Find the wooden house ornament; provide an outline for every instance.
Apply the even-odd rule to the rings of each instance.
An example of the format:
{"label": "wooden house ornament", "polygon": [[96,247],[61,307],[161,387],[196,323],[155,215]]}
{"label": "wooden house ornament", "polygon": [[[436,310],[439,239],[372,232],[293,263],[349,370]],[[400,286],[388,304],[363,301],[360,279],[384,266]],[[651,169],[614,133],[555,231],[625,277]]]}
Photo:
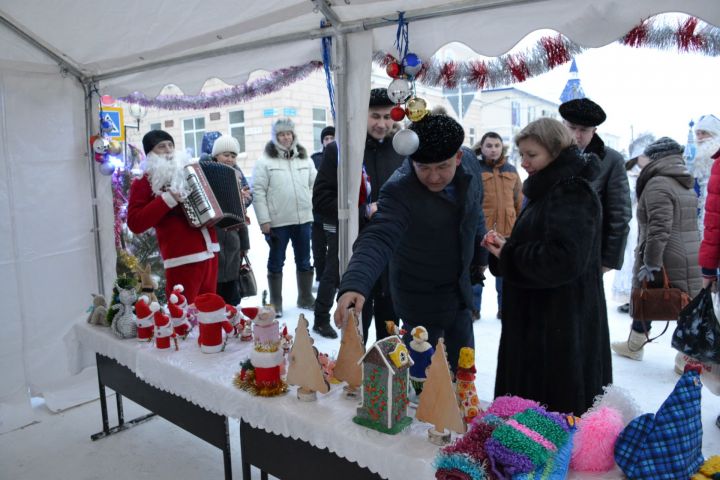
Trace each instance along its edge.
{"label": "wooden house ornament", "polygon": [[398,433],[412,422],[411,418],[407,416],[409,371],[412,361],[406,346],[398,336],[390,336],[375,343],[360,360],[363,369],[362,402],[353,421],[359,424],[385,433],[394,434]]}

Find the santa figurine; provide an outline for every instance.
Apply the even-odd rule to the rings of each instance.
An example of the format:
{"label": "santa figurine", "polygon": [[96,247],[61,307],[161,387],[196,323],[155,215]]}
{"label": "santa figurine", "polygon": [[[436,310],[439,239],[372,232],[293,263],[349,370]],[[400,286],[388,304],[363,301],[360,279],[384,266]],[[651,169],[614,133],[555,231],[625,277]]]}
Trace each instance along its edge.
{"label": "santa figurine", "polygon": [[149,298],[144,295],[139,298],[135,304],[135,312],[137,327],[137,340],[143,342],[150,342],[153,337],[154,328],[153,317],[153,313],[150,309]]}
{"label": "santa figurine", "polygon": [[182,284],[177,284],[173,286],[173,290],[172,294],[177,298],[177,305],[184,310],[188,307],[186,298],[183,294],[184,288]]}
{"label": "santa figurine", "polygon": [[240,341],[253,341],[252,328],[252,322],[257,316],[259,312],[259,307],[245,307],[240,309],[243,316],[241,323],[242,327],[240,335]]}
{"label": "santa figurine", "polygon": [[233,327],[233,336],[238,337],[241,329],[242,313],[235,307],[227,303],[226,308],[227,314],[227,318]]}
{"label": "santa figurine", "polygon": [[168,316],[163,311],[158,302],[152,302],[150,309],[153,313],[155,331],[154,335],[156,348],[164,350],[171,348],[171,339],[175,340],[175,348],[177,351],[176,335],[173,330],[173,327]]}
{"label": "santa figurine", "polygon": [[221,296],[213,293],[204,293],[196,297],[194,302],[198,311],[199,333],[198,342],[203,353],[217,353],[223,351],[226,343],[227,335],[233,331],[233,327],[227,318],[227,311],[225,302]]}
{"label": "santa figurine", "polygon": [[[181,302],[178,296],[173,293],[170,297],[168,307],[174,331],[177,336],[185,339],[193,327],[188,320],[186,312],[184,308],[180,306]],[[187,305],[185,301],[185,305]]]}
{"label": "santa figurine", "polygon": [[251,362],[254,367],[255,377],[255,384],[258,394],[262,396],[273,396],[284,392],[286,387],[281,378],[281,372],[284,361],[283,351],[280,347],[281,340],[278,320],[277,322],[274,307],[267,305],[259,309],[258,313],[253,322],[254,349],[251,355]]}
{"label": "santa figurine", "polygon": [[410,380],[417,396],[419,396],[422,391],[424,383],[427,377],[426,370],[430,365],[432,356],[434,353],[434,349],[428,341],[428,332],[424,327],[418,326],[411,330],[412,339],[408,344],[410,356],[414,364],[410,368]]}

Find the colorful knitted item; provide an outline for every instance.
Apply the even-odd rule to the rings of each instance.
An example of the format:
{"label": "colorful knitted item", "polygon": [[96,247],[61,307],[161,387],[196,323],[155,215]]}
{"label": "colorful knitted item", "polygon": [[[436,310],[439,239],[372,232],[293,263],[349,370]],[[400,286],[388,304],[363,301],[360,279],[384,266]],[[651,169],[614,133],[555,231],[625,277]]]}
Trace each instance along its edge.
{"label": "colorful knitted item", "polygon": [[556,454],[549,458],[544,467],[542,466],[531,473],[514,475],[511,480],[562,480],[567,479],[573,445],[574,429],[571,429],[567,442],[558,450]]}
{"label": "colorful knitted item", "polygon": [[711,457],[705,461],[696,474],[691,477],[691,480],[715,480],[720,477],[720,456],[716,455]]}
{"label": "colorful knitted item", "polygon": [[583,415],[574,438],[574,444],[571,461],[571,466],[573,470],[581,472],[608,472],[615,466],[614,449],[617,438],[624,427],[623,419],[621,413],[610,407],[602,407],[594,411],[588,411]]}
{"label": "colorful knitted item", "polygon": [[539,468],[544,468],[549,459],[557,453],[568,441],[570,428],[565,417],[557,413],[545,411],[542,407],[534,407],[514,415],[503,424],[495,428],[491,437],[485,444],[485,450],[488,456],[493,473],[502,479],[513,475],[532,472]]}
{"label": "colorful knitted item", "polygon": [[515,396],[502,396],[495,399],[488,408],[484,414],[492,414],[505,419],[510,417],[527,409],[540,406],[538,402]]}
{"label": "colorful knitted item", "polygon": [[483,480],[488,478],[485,468],[487,457],[483,447],[484,443],[491,435],[495,427],[487,423],[480,422],[473,425],[465,435],[441,450],[435,460],[434,465],[436,469],[436,478],[444,480],[457,479]]}

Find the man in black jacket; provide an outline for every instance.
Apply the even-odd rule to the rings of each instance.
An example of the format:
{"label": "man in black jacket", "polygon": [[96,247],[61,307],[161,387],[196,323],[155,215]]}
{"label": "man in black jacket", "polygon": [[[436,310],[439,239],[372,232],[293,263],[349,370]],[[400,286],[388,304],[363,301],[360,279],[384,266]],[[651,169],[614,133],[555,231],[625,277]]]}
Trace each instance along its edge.
{"label": "man in black jacket", "polygon": [[613,269],[619,270],[623,264],[626,242],[629,231],[629,224],[632,214],[629,185],[622,155],[614,149],[607,147],[597,133],[597,126],[605,122],[606,114],[598,104],[586,98],[567,101],[560,105],[559,110],[565,125],[573,135],[579,148],[584,153],[595,153],[601,160],[601,171],[592,183],[601,201],[603,213],[602,244],[602,268],[603,273]]}
{"label": "man in black jacket", "polygon": [[339,286],[340,295],[334,321],[339,327],[345,320],[352,305],[357,313],[361,311],[375,281],[389,263],[390,287],[396,312],[402,320],[406,335],[417,325],[427,328],[430,343],[434,345],[440,337],[444,337],[450,364],[456,370],[460,347],[474,347],[471,313],[472,295],[470,276],[472,269],[482,269],[487,263],[487,251],[480,247],[480,240],[486,231],[482,205],[482,181],[476,156],[469,150],[461,148],[464,137],[463,129],[456,121],[446,115],[428,115],[408,128],[419,136],[419,147],[381,189],[376,212],[355,243],[353,255]]}
{"label": "man in black jacket", "polygon": [[[321,218],[328,245],[328,253],[326,257],[325,273],[321,279],[316,298],[313,330],[325,337],[336,338],[337,334],[330,325],[330,313],[339,281],[337,228],[338,202],[337,169],[338,155],[337,144],[333,142],[325,148],[323,161],[317,175],[313,191],[313,212]],[[382,87],[371,90],[369,105],[367,133],[363,164],[364,168],[359,216],[361,230],[369,220],[377,208],[378,195],[382,186],[402,163],[405,158],[395,152],[392,146],[393,121],[390,117],[390,111],[394,105],[387,95],[387,90]],[[362,313],[364,339],[366,340],[374,314],[377,339],[387,337],[385,321],[391,320],[397,323],[397,317],[394,311],[386,272],[384,272],[376,283]],[[365,178],[369,178],[370,185],[365,187]]]}
{"label": "man in black jacket", "polygon": [[[311,243],[313,258],[313,264],[315,271],[315,279],[319,282],[323,275],[327,253],[327,243],[323,229],[322,220],[318,214],[313,213],[313,220],[311,236]],[[322,149],[312,154],[311,158],[318,172],[322,163],[324,149],[326,145],[334,141],[335,129],[333,126],[326,126],[321,130],[320,139]]]}

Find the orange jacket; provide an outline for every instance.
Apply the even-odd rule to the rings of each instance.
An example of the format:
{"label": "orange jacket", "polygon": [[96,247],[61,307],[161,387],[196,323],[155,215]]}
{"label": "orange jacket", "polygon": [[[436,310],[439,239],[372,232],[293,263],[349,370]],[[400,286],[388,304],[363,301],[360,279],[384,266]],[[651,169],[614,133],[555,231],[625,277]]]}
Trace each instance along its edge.
{"label": "orange jacket", "polygon": [[495,166],[491,166],[479,156],[480,168],[482,173],[484,201],[483,206],[487,230],[493,229],[505,237],[510,236],[513,227],[522,207],[522,183],[515,167],[507,163],[504,155]]}

